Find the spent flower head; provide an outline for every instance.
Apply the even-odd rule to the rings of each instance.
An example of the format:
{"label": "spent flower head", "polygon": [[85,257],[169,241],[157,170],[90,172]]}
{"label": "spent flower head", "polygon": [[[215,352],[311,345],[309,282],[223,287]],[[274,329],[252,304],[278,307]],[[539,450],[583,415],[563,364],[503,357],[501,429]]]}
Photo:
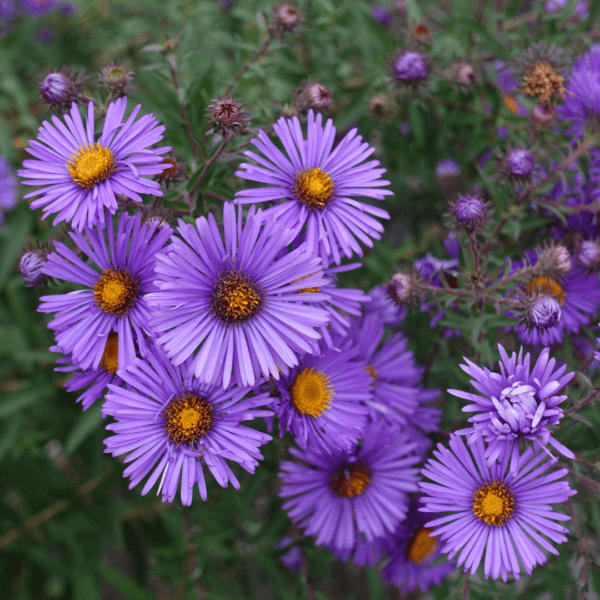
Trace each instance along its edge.
{"label": "spent flower head", "polygon": [[206,110],[207,117],[212,127],[212,132],[218,132],[222,134],[227,138],[244,133],[250,121],[249,115],[243,109],[245,105],[241,103],[241,99],[234,99],[229,95],[224,97],[217,97],[213,99],[213,103],[208,106]]}
{"label": "spent flower head", "polygon": [[125,95],[134,88],[130,85],[133,79],[134,72],[128,70],[127,65],[121,65],[113,63],[103,68],[99,74],[99,86],[106,89],[111,93],[113,97],[120,97]]}

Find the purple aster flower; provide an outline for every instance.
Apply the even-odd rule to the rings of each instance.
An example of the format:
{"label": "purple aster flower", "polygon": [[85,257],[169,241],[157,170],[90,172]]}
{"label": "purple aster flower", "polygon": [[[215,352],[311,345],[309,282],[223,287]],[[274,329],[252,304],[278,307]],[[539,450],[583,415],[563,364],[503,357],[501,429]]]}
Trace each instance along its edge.
{"label": "purple aster flower", "polygon": [[[58,367],[53,370],[61,372],[73,373],[73,377],[64,384],[66,391],[71,392],[87,388],[75,401],[81,403],[84,411],[88,409],[97,399],[103,396],[109,383],[119,386],[123,386],[123,380],[116,374],[119,366],[118,359],[118,335],[117,331],[111,331],[108,335],[100,363],[97,368],[83,370],[76,364],[72,364],[72,359],[68,357],[57,358]],[[62,352],[58,346],[53,346],[49,349],[54,352]]]}
{"label": "purple aster flower", "polygon": [[172,502],[179,486],[182,505],[189,506],[192,501],[193,489],[196,484],[202,499],[206,501],[207,495],[204,467],[209,470],[219,485],[226,488],[230,482],[236,490],[241,486],[227,461],[235,462],[252,474],[262,457],[259,447],[271,439],[269,435],[244,426],[241,422],[273,414],[268,410],[256,409],[273,402],[266,393],[243,399],[250,389],[231,386],[226,390],[205,384],[187,374],[191,371],[189,361],[176,368],[158,347],[148,352],[146,360],[136,358],[132,367],[118,371],[127,387],[119,387],[111,383],[102,409],[103,415],[112,417],[117,421],[105,427],[115,434],[105,440],[106,451],[114,456],[126,454],[125,463],[130,463],[123,475],[130,478],[130,490],[147,477],[141,493],[145,495],[160,479],[157,494],[162,494],[162,502]]}
{"label": "purple aster flower", "polygon": [[302,552],[291,536],[285,536],[279,540],[275,547],[278,549],[283,549],[287,548],[286,552],[279,557],[279,559],[284,566],[289,569],[296,572],[300,571],[302,564]]}
{"label": "purple aster flower", "polygon": [[356,359],[356,349],[324,348],[319,355],[304,355],[300,360],[298,366],[290,370],[289,374],[282,376],[276,385],[280,398],[274,409],[279,421],[280,435],[289,430],[295,437],[296,443],[303,448],[319,446],[345,449],[355,444],[362,434],[369,412],[367,404],[372,398],[371,377],[364,361]]}
{"label": "purple aster flower", "polygon": [[582,268],[592,270],[598,269],[600,265],[600,246],[597,240],[583,240],[580,245],[576,257],[577,261]]}
{"label": "purple aster flower", "polygon": [[196,377],[208,383],[227,387],[232,379],[242,385],[254,385],[260,377],[279,379],[281,371],[298,364],[298,355],[313,351],[312,342],[320,337],[315,328],[328,323],[328,311],[313,304],[329,299],[327,294],[316,291],[297,292],[311,288],[319,289],[329,281],[323,278],[321,259],[308,252],[305,243],[281,257],[281,251],[293,241],[294,233],[272,218],[262,228],[263,216],[252,206],[242,227],[242,208],[237,211],[232,204],[225,202],[223,216],[224,238],[212,214],[197,219],[195,226],[181,221],[166,255],[159,257],[156,270],[158,291],[149,295],[148,299],[154,309],[153,326],[161,334],[158,341],[177,366],[193,355],[191,366]]}
{"label": "purple aster flower", "polygon": [[435,172],[437,177],[444,176],[458,176],[461,172],[461,167],[454,159],[448,158],[446,159],[440,160],[436,166]]}
{"label": "purple aster flower", "polygon": [[485,464],[483,440],[479,439],[470,446],[470,451],[459,436],[451,434],[449,450],[440,444],[422,471],[422,476],[434,482],[423,481],[419,485],[425,496],[421,498],[423,512],[446,513],[425,524],[435,536],[439,536],[445,543],[442,551],[452,558],[460,551],[457,564],[474,575],[485,553],[483,575],[497,579],[500,575],[505,582],[510,571],[517,580],[520,576],[520,563],[529,575],[536,565],[547,561],[542,549],[555,554],[559,554],[550,542],[558,543],[567,542],[568,529],[555,522],[570,520],[568,516],[553,511],[550,504],[565,502],[575,491],[571,490],[567,481],[557,481],[569,472],[566,468],[545,473],[554,463],[542,452],[536,454],[530,447],[518,457],[515,471],[507,471],[510,458],[508,453],[501,454],[497,463]]}
{"label": "purple aster flower", "polygon": [[378,424],[368,426],[364,432],[362,445],[351,450],[329,450],[317,447],[301,451],[292,447],[290,451],[299,462],[282,461],[280,476],[283,482],[278,495],[286,499],[283,506],[292,520],[304,528],[304,534],[316,537],[315,544],[328,546],[334,551],[350,550],[363,535],[365,541],[370,542],[393,532],[407,514],[408,502],[407,493],[417,491],[417,470],[414,466],[420,458],[413,451],[415,447],[404,432],[396,429],[390,430]]}
{"label": "purple aster flower", "polygon": [[[564,8],[567,4],[569,0],[547,0],[545,4],[545,9],[549,12],[555,12],[560,10]],[[589,16],[589,12],[587,0],[581,0],[575,5],[574,12],[580,19],[585,19]]]}
{"label": "purple aster flower", "polygon": [[406,425],[422,402],[426,403],[435,400],[439,395],[439,390],[426,390],[420,385],[424,369],[417,364],[412,351],[407,349],[407,339],[401,332],[385,339],[385,331],[384,324],[377,314],[364,315],[362,320],[355,323],[349,332],[358,357],[366,362],[368,372],[371,376],[372,399],[367,400],[373,420],[382,419],[390,425]]}
{"label": "purple aster flower", "polygon": [[44,219],[50,214],[57,213],[53,225],[65,220],[78,230],[96,225],[105,227],[105,207],[112,216],[118,208],[115,194],[123,194],[134,201],[143,202],[140,193],[162,195],[159,183],[141,176],[158,174],[165,168],[160,155],[170,150],[170,147],[148,148],[161,140],[164,127],[159,125],[152,115],[145,115],[134,123],[142,105],[136,107],[127,120],[123,122],[127,101],[126,97],[109,104],[104,124],[103,132],[98,141],[94,142],[94,105],[90,101],[85,127],[74,102],[69,115],[64,115],[65,125],[57,116],[52,116],[52,124],[45,120],[39,130],[38,140],[31,140],[27,152],[39,160],[24,160],[24,169],[18,171],[25,185],[43,186],[23,197],[42,196],[31,203],[32,210],[44,206]]}
{"label": "purple aster flower", "polygon": [[406,83],[417,83],[423,80],[427,75],[428,71],[426,62],[424,57],[421,53],[413,51],[409,51],[400,55],[396,61],[394,67],[395,76],[399,82]]}
{"label": "purple aster flower", "polygon": [[465,357],[466,365],[459,365],[472,378],[471,383],[480,394],[475,394],[453,389],[447,390],[450,394],[469,401],[462,411],[478,413],[468,419],[473,426],[456,432],[466,436],[470,446],[483,436],[489,445],[484,452],[488,466],[505,456],[510,458],[510,472],[515,472],[518,467],[520,439],[530,440],[536,449],[551,445],[567,458],[574,458],[574,454],[551,435],[550,427],[557,425],[564,413],[559,406],[568,396],[556,394],[572,379],[574,373],[565,374],[566,364],[554,370],[556,362],[555,358],[549,359],[549,349],[545,348],[531,370],[529,352],[523,359],[523,349],[509,358],[504,348],[498,344],[501,359],[499,366],[500,372],[491,372],[487,367],[481,368]]}
{"label": "purple aster flower", "polygon": [[595,47],[577,59],[571,71],[569,82],[566,86],[567,92],[563,105],[558,108],[558,116],[564,119],[571,119],[575,122],[569,130],[570,133],[580,137],[583,133],[583,126],[588,116],[600,116],[600,81],[598,75],[600,71],[600,47]]}
{"label": "purple aster flower", "polygon": [[49,254],[41,270],[45,275],[78,284],[82,288],[69,293],[41,297],[40,312],[57,314],[48,326],[55,331],[57,345],[64,354],[72,356],[74,362],[81,370],[97,369],[101,363],[110,332],[114,330],[118,335],[118,363],[125,367],[135,356],[135,342],[143,356],[147,347],[144,335],[151,333],[148,321],[151,315],[145,295],[154,289],[154,268],[157,256],[173,232],[170,227],[157,228],[157,224],[142,224],[139,212],[134,217],[124,213],[120,216],[115,233],[112,217],[105,230],[87,229],[69,234],[78,247],[92,262],[93,266],[86,263],[63,243],[55,242],[56,251]]}
{"label": "purple aster flower", "polygon": [[352,197],[361,196],[382,200],[393,192],[381,188],[391,183],[380,178],[386,169],[378,168],[379,161],[362,162],[376,150],[359,137],[354,127],[332,151],[336,130],[331,119],[323,127],[321,113],[316,116],[311,109],[308,114],[307,139],[304,139],[300,123],[296,116],[291,121],[281,117],[273,127],[285,149],[285,155],[274,145],[262,130],[252,142],[264,157],[250,150],[244,153],[262,166],[245,163],[241,164],[236,176],[271,185],[239,191],[233,202],[240,204],[279,200],[284,201],[264,211],[263,220],[275,215],[298,234],[305,227],[306,241],[311,252],[332,258],[339,266],[342,252],[349,258],[354,254],[362,256],[362,250],[357,240],[369,247],[373,246],[372,239],[379,239],[384,227],[374,217],[388,219],[390,214],[380,208],[359,202]]}
{"label": "purple aster flower", "polygon": [[16,6],[14,0],[0,0],[0,19],[7,21],[11,20],[15,16],[16,12]]}
{"label": "purple aster flower", "polygon": [[516,176],[525,177],[530,176],[533,172],[535,165],[535,160],[531,152],[525,149],[516,149],[509,152],[506,157],[506,166],[509,173]]}
{"label": "purple aster flower", "polygon": [[446,576],[454,570],[454,565],[446,560],[438,560],[441,555],[441,546],[429,527],[425,527],[425,523],[432,519],[418,510],[418,504],[417,500],[412,500],[407,518],[398,527],[393,535],[386,540],[386,549],[391,558],[382,571],[383,578],[399,588],[403,593],[413,591],[418,588],[424,593],[433,585],[439,585]]}
{"label": "purple aster flower", "polygon": [[512,66],[505,66],[501,60],[494,64],[496,68],[496,82],[499,88],[504,92],[508,94],[512,93],[517,87],[517,83],[514,77]]}
{"label": "purple aster flower", "polygon": [[40,92],[44,100],[50,104],[59,103],[63,100],[68,90],[69,82],[66,75],[60,72],[50,72],[44,79],[40,87]]}
{"label": "purple aster flower", "polygon": [[392,14],[385,8],[381,6],[374,6],[371,12],[371,17],[383,26],[387,28],[391,26],[392,20]]}

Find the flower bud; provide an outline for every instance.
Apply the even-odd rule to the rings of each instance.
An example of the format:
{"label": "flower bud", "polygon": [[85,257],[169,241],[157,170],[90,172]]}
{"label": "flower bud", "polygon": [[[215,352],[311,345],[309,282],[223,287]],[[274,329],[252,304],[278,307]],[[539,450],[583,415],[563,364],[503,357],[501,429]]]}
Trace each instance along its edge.
{"label": "flower bud", "polygon": [[556,326],[561,318],[561,308],[559,302],[552,296],[543,295],[538,297],[533,303],[526,318],[527,324],[531,327],[540,330],[544,330]]}
{"label": "flower bud", "polygon": [[430,36],[430,31],[425,23],[417,23],[413,25],[410,31],[410,34],[412,38],[420,42],[424,43],[428,41]]}
{"label": "flower bud", "polygon": [[545,127],[550,124],[554,116],[554,111],[552,107],[546,105],[538,104],[533,109],[531,114],[531,118],[533,122],[543,127]]}
{"label": "flower bud", "polygon": [[460,85],[465,87],[469,87],[474,83],[475,73],[473,67],[467,63],[459,63],[455,68],[455,81]]}
{"label": "flower bud", "polygon": [[424,57],[420,52],[409,51],[400,55],[396,61],[394,68],[396,79],[402,83],[413,84],[421,82],[426,77],[428,72],[426,62]]}
{"label": "flower bud", "polygon": [[401,306],[414,303],[419,297],[419,292],[417,280],[415,274],[396,273],[391,278],[387,286],[387,294],[395,303]]}
{"label": "flower bud", "polygon": [[307,79],[295,93],[295,102],[296,106],[299,111],[306,111],[312,108],[321,111],[328,107],[332,100],[331,91],[321,83],[308,80]]}
{"label": "flower bud", "polygon": [[66,96],[69,84],[67,77],[63,73],[57,72],[52,72],[47,75],[42,82],[40,89],[41,97],[49,104],[54,104],[62,102]]}
{"label": "flower bud", "polygon": [[300,11],[295,5],[288,3],[284,3],[275,8],[274,15],[277,29],[282,32],[288,32],[293,30],[301,22],[302,18]]}
{"label": "flower bud", "polygon": [[215,98],[212,104],[207,107],[207,116],[214,128],[214,131],[223,133],[225,135],[232,135],[243,132],[249,123],[250,119],[243,109],[244,105],[240,103],[239,99],[235,100],[231,97]]}
{"label": "flower bud", "polygon": [[454,227],[457,229],[470,233],[480,230],[485,224],[488,213],[489,205],[476,195],[470,194],[459,195],[457,199],[449,202],[449,216]]}
{"label": "flower bud", "polygon": [[506,157],[506,166],[508,171],[511,175],[523,178],[531,177],[535,166],[535,160],[531,152],[525,149],[516,149],[509,152]]}
{"label": "flower bud", "polygon": [[387,28],[391,26],[392,20],[392,14],[385,8],[380,6],[376,6],[372,8],[371,14],[372,18],[378,22],[384,27]]}
{"label": "flower bud", "polygon": [[584,269],[591,270],[597,270],[600,266],[600,247],[597,241],[586,240],[581,242],[576,257],[578,262]]}
{"label": "flower bud", "polygon": [[569,272],[572,267],[572,263],[570,253],[567,248],[561,245],[549,245],[538,253],[538,259],[537,264],[542,274],[557,279]]}
{"label": "flower bud", "polygon": [[29,287],[37,285],[44,282],[48,277],[42,272],[42,267],[46,261],[45,252],[31,250],[24,253],[20,261],[19,267],[26,286]]}
{"label": "flower bud", "polygon": [[100,86],[110,91],[114,96],[121,96],[131,89],[130,83],[133,79],[134,72],[127,71],[127,67],[118,65],[112,64],[102,69],[99,78],[99,82]]}
{"label": "flower bud", "polygon": [[391,106],[389,97],[383,93],[379,93],[372,97],[369,104],[369,111],[372,116],[376,119],[383,119],[391,114]]}
{"label": "flower bud", "polygon": [[457,185],[460,179],[461,169],[460,165],[453,159],[447,158],[438,162],[435,171],[438,185],[445,191],[449,191]]}

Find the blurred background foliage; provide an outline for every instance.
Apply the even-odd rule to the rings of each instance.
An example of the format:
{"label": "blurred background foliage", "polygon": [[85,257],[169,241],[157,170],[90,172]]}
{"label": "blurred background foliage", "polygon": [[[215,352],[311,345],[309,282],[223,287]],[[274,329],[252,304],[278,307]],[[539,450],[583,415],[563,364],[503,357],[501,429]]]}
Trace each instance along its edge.
{"label": "blurred background foliage", "polygon": [[[264,449],[265,460],[253,477],[238,469],[241,491],[210,486],[206,504],[196,497],[192,506],[183,510],[177,499],[172,506],[128,490],[120,462],[103,454],[103,431],[99,402],[84,413],[62,386],[69,376],[53,371],[55,357],[47,348],[54,342],[43,315],[36,314],[40,290],[25,287],[16,267],[24,244],[63,235],[21,201],[6,218],[0,244],[0,597],[20,600],[189,599],[315,599],[401,598],[399,591],[381,582],[377,570],[344,564],[300,534],[281,509],[276,474],[289,440],[276,439]],[[292,107],[293,93],[308,78],[326,85],[333,97],[329,112],[339,132],[356,125],[387,171],[395,196],[385,204],[392,217],[383,240],[367,253],[363,267],[341,279],[347,285],[369,289],[429,251],[443,259],[447,196],[434,175],[439,160],[453,157],[462,167],[460,190],[483,185],[498,212],[511,206],[507,188],[491,180],[495,162],[478,161],[486,151],[528,142],[526,120],[510,111],[496,82],[493,61],[509,63],[533,41],[544,39],[577,56],[598,38],[599,3],[591,2],[588,20],[573,20],[574,0],[559,12],[547,13],[541,4],[517,0],[406,1],[406,11],[387,29],[371,17],[373,4],[364,0],[298,0],[304,19],[298,31],[285,37],[248,69],[234,90],[252,117],[251,128],[266,128]],[[196,173],[207,162],[219,140],[207,134],[206,106],[223,91],[264,40],[271,3],[265,0],[79,1],[39,16],[23,15],[4,25],[0,44],[0,151],[17,169],[26,155],[24,149],[47,115],[37,89],[45,74],[64,65],[87,71],[89,89],[94,89],[100,69],[117,60],[135,73],[132,99],[166,125],[165,144],[173,146]],[[574,543],[519,583],[504,584],[471,577],[467,587],[458,571],[427,596],[438,598],[577,598],[584,583],[591,599],[600,594],[600,570],[592,565],[582,582],[583,558],[573,550],[584,540],[599,540],[598,481],[571,465],[578,493]],[[462,354],[492,360],[497,341],[516,346],[500,329],[508,320],[489,310],[476,316],[458,311],[440,325],[463,329],[463,338],[446,340],[428,326],[430,317],[414,310],[404,328],[419,362],[427,365],[426,386],[463,388],[469,383],[457,364]],[[591,462],[600,459],[600,409],[596,404],[563,421],[561,440]],[[417,48],[427,55],[433,73],[425,88],[393,90],[389,64],[400,49]],[[539,231],[551,218],[517,211],[500,234],[506,251],[494,264],[519,253],[526,243],[539,244]],[[244,184],[233,173],[242,156],[234,141],[201,188],[229,198]],[[447,431],[463,423],[460,400],[441,394]],[[556,158],[568,153],[568,142],[543,131],[535,143]],[[279,559],[290,547],[279,542],[285,537],[293,545],[300,545],[305,558],[299,571],[289,570]],[[173,52],[180,89],[175,92],[165,53],[146,49],[175,39],[179,44]],[[461,60],[474,66],[475,84],[463,87],[454,81],[452,69]],[[178,104],[185,104],[200,156],[194,161]],[[391,106],[389,115],[377,118],[368,109],[375,95],[383,94]],[[410,38],[410,27],[425,22],[431,35],[425,43]],[[567,341],[555,354],[577,369],[572,347]],[[166,203],[178,208],[178,187],[164,197]],[[214,210],[219,204],[204,194],[205,210]],[[581,394],[594,383],[581,375]]]}

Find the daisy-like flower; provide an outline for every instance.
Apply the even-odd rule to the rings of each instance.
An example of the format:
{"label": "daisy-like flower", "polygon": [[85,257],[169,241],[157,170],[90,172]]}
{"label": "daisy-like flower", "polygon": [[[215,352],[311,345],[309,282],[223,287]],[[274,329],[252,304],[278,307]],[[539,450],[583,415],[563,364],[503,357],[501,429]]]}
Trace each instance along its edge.
{"label": "daisy-like flower", "polygon": [[308,252],[305,244],[281,256],[281,251],[293,241],[293,233],[275,219],[270,219],[263,228],[261,211],[250,210],[242,227],[242,210],[225,203],[223,214],[224,238],[213,216],[197,218],[195,226],[179,221],[178,236],[174,236],[166,254],[159,257],[156,269],[158,291],[147,296],[155,312],[151,324],[160,333],[158,340],[174,364],[179,365],[193,355],[191,366],[196,377],[207,383],[227,387],[232,379],[241,385],[254,386],[260,377],[279,379],[281,372],[298,364],[298,355],[313,351],[313,342],[321,336],[314,328],[327,324],[329,318],[327,311],[312,304],[329,299],[328,295],[315,291],[297,294],[300,289],[320,288],[329,281],[322,277],[322,260]]}
{"label": "daisy-like flower", "polygon": [[330,547],[334,552],[352,549],[359,539],[369,542],[393,532],[397,525],[406,517],[408,506],[408,493],[417,490],[417,470],[414,466],[420,458],[413,451],[415,446],[401,430],[391,430],[378,424],[368,426],[364,433],[362,446],[346,451],[315,447],[301,451],[297,449],[289,450],[300,462],[282,461],[280,476],[283,482],[279,494],[286,499],[283,506],[292,520],[304,528],[304,533],[315,537],[315,544]]}
{"label": "daisy-like flower", "polygon": [[316,116],[311,109],[308,114],[307,137],[305,141],[298,117],[291,119],[280,118],[274,126],[275,131],[284,147],[285,153],[281,152],[262,130],[252,142],[263,155],[247,150],[246,155],[256,161],[260,166],[248,163],[241,163],[237,176],[269,185],[237,192],[234,202],[240,204],[279,200],[284,201],[264,211],[263,218],[275,215],[298,233],[305,227],[306,240],[311,251],[332,258],[339,266],[342,254],[349,258],[354,254],[363,256],[358,240],[369,247],[373,246],[372,239],[379,239],[384,227],[375,218],[389,219],[389,214],[382,209],[357,201],[353,197],[360,196],[382,200],[393,192],[383,188],[391,183],[380,178],[386,169],[378,168],[379,161],[364,162],[374,151],[353,128],[333,149],[336,130],[331,119],[323,127],[321,113]]}
{"label": "daisy-like flower", "polygon": [[85,228],[84,232],[69,233],[71,238],[93,265],[87,264],[63,243],[55,242],[56,251],[49,253],[41,269],[46,276],[75,283],[83,288],[66,294],[43,296],[38,312],[57,313],[48,326],[55,331],[56,343],[63,353],[72,357],[73,363],[83,370],[97,369],[101,363],[110,332],[115,331],[118,336],[118,364],[125,367],[135,355],[135,342],[143,356],[147,347],[145,335],[150,333],[148,322],[150,314],[145,295],[154,288],[154,269],[156,258],[173,231],[167,225],[160,230],[157,223],[142,225],[140,215],[130,216],[124,213],[120,216],[115,232],[112,218],[108,220],[107,229],[101,230]]}
{"label": "daisy-like flower", "polygon": [[373,313],[364,316],[362,320],[355,322],[350,333],[358,358],[367,362],[367,371],[371,375],[372,399],[367,401],[373,419],[381,418],[391,425],[406,425],[411,415],[415,412],[422,402],[426,403],[435,400],[439,395],[439,390],[425,390],[420,385],[423,369],[417,365],[413,353],[407,349],[407,339],[401,332],[384,340],[385,330],[383,321],[377,314]]}
{"label": "daisy-like flower", "polygon": [[437,560],[441,555],[441,546],[438,539],[432,535],[432,529],[424,525],[431,517],[418,510],[418,500],[412,500],[407,518],[398,527],[393,535],[386,539],[386,551],[392,557],[382,571],[382,576],[391,583],[399,588],[403,593],[412,591],[418,588],[425,593],[432,585],[438,585],[455,567],[446,560]]}
{"label": "daisy-like flower", "polygon": [[498,347],[500,354],[499,373],[478,366],[465,357],[466,365],[459,365],[472,378],[471,383],[480,394],[475,394],[453,389],[447,391],[453,395],[469,401],[462,411],[479,413],[469,419],[472,427],[456,432],[467,436],[470,446],[483,436],[488,444],[485,455],[488,467],[505,456],[510,457],[510,468],[513,473],[518,467],[520,439],[530,440],[536,448],[545,447],[548,443],[567,458],[574,458],[573,453],[551,435],[549,428],[558,424],[564,413],[559,406],[568,396],[556,394],[572,379],[574,373],[565,374],[566,364],[555,370],[556,359],[549,359],[549,348],[544,349],[532,369],[530,365],[530,354],[523,356],[523,349],[509,358],[504,348],[499,343]]}
{"label": "daisy-like flower", "polygon": [[191,505],[194,485],[197,485],[202,499],[206,500],[207,492],[204,468],[208,468],[220,486],[227,487],[230,482],[236,490],[240,485],[227,461],[235,462],[252,474],[262,457],[259,447],[271,439],[269,435],[244,426],[240,422],[271,415],[271,411],[259,409],[273,401],[266,393],[243,399],[250,389],[231,386],[226,390],[205,384],[188,375],[190,365],[185,363],[176,368],[159,348],[154,347],[148,353],[146,359],[136,359],[133,366],[119,372],[127,387],[121,387],[111,384],[102,409],[104,416],[109,415],[117,421],[105,427],[115,434],[105,440],[106,451],[114,456],[126,454],[125,463],[130,463],[123,475],[130,478],[130,490],[147,477],[141,493],[145,495],[160,479],[157,494],[162,494],[162,502],[172,502],[179,487],[182,505]]}
{"label": "daisy-like flower", "polygon": [[122,98],[109,105],[101,136],[95,142],[94,125],[94,104],[89,102],[87,119],[84,125],[78,108],[74,102],[69,114],[64,115],[65,124],[56,116],[52,115],[52,124],[45,120],[39,130],[38,140],[31,140],[27,152],[39,160],[24,160],[24,169],[18,171],[25,185],[42,186],[23,197],[42,196],[31,203],[31,209],[43,208],[43,218],[55,213],[54,225],[62,221],[69,221],[73,228],[81,231],[84,226],[105,226],[105,208],[111,216],[118,209],[115,194],[123,194],[134,201],[142,202],[141,194],[162,195],[158,182],[141,176],[158,174],[165,168],[160,155],[170,150],[170,147],[149,148],[161,140],[165,127],[159,125],[153,115],[146,115],[135,121],[142,105],[135,108],[127,120],[123,122],[128,99]]}
{"label": "daisy-like flower", "polygon": [[299,365],[283,376],[276,385],[281,399],[274,409],[279,420],[280,434],[289,431],[294,435],[298,444],[304,448],[319,445],[338,448],[348,448],[358,440],[364,428],[368,413],[367,403],[372,399],[371,377],[366,369],[367,365],[364,361],[356,360],[356,350],[352,348],[330,348],[317,355],[306,355],[300,359]]}
{"label": "daisy-like flower", "polygon": [[530,447],[518,457],[516,471],[507,472],[510,457],[506,452],[490,465],[485,463],[483,442],[480,438],[468,450],[460,436],[450,434],[450,450],[439,444],[437,450],[422,470],[422,476],[434,482],[423,481],[418,484],[425,496],[421,498],[423,512],[445,514],[426,523],[425,526],[432,529],[431,535],[440,537],[445,543],[442,551],[452,558],[460,551],[457,564],[474,575],[483,557],[485,578],[497,579],[500,575],[505,582],[510,571],[517,580],[520,576],[520,563],[529,575],[536,565],[547,561],[542,549],[558,554],[551,542],[558,543],[567,542],[568,529],[556,522],[570,520],[568,516],[553,511],[550,504],[564,502],[575,493],[565,481],[559,481],[569,470],[563,469],[545,473],[554,463],[542,452],[536,454]]}

